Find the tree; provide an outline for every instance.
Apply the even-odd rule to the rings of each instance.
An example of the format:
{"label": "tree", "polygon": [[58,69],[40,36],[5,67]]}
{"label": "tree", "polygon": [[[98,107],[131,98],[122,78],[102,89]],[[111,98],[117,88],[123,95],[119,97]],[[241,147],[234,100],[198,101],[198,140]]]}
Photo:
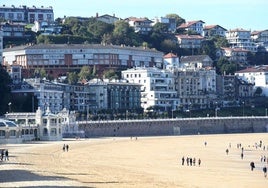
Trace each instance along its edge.
{"label": "tree", "polygon": [[179,15],[175,14],[167,14],[166,17],[169,18],[175,18],[176,24],[177,27],[181,25],[183,23],[185,23],[185,19],[181,18]]}
{"label": "tree", "polygon": [[114,79],[118,79],[119,77],[115,70],[108,70],[103,72],[103,77],[106,79],[110,79],[110,80]]}
{"label": "tree", "polygon": [[76,72],[69,72],[68,74],[67,72],[68,83],[72,85],[76,84],[78,81],[78,76]]}
{"label": "tree", "polygon": [[8,111],[8,105],[11,101],[11,91],[10,89],[11,79],[6,70],[0,65],[0,115],[2,115]]}
{"label": "tree", "polygon": [[261,96],[262,92],[262,88],[261,87],[257,87],[255,92],[254,95],[257,96]]}
{"label": "tree", "polygon": [[92,76],[92,68],[91,68],[88,66],[83,66],[80,71],[78,75],[79,79],[80,80],[86,79],[84,80],[90,80]]}
{"label": "tree", "polygon": [[226,38],[221,36],[215,36],[210,39],[213,41],[214,41],[215,47],[219,49],[223,47],[229,47],[229,44]]}
{"label": "tree", "polygon": [[94,38],[94,39],[100,43],[102,38],[105,35],[103,34],[108,34],[112,32],[114,27],[112,24],[110,24],[100,21],[95,20],[97,19],[90,19],[90,21],[88,23],[87,28],[87,32],[91,34]]}
{"label": "tree", "polygon": [[211,40],[206,40],[202,42],[200,50],[200,54],[207,55],[210,57],[211,57],[212,60],[215,60],[216,58],[216,50],[215,43]]}

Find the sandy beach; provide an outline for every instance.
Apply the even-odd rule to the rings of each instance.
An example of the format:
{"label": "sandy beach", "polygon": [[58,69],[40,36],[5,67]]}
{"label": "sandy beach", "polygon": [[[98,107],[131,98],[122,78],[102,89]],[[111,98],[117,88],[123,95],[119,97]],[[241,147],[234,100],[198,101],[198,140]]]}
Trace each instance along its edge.
{"label": "sandy beach", "polygon": [[[106,138],[71,140],[66,140],[59,142],[40,142],[20,144],[1,145],[0,148],[5,148],[9,150],[9,161],[4,161],[0,162],[0,187],[106,187],[120,187],[124,188],[129,187],[167,187],[198,188],[233,187],[264,188],[268,186],[268,176],[266,179],[262,170],[264,165],[268,166],[267,160],[261,162],[261,156],[268,156],[268,133],[260,134],[239,134],[217,135],[206,135],[163,137],[145,137],[131,138],[127,137],[121,138]],[[186,164],[182,165],[182,156],[192,158],[201,159],[201,165],[196,164],[191,166]],[[62,150],[63,144],[68,144],[70,147],[68,152]],[[254,161],[256,167],[252,172],[249,165],[251,161]],[[241,155],[242,149],[236,146],[241,143],[244,150],[244,156],[241,160]],[[262,140],[262,147],[255,148],[255,143],[259,144]],[[229,151],[228,156],[226,152],[227,147]]]}

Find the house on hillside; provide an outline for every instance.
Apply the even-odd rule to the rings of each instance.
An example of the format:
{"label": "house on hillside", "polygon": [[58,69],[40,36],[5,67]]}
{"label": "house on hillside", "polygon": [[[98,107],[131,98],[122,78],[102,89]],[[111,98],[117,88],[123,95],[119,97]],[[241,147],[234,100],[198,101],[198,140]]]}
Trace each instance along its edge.
{"label": "house on hillside", "polygon": [[208,37],[217,36],[225,37],[226,31],[228,31],[224,28],[218,25],[208,25],[204,27],[203,32],[204,32],[203,35],[204,37]]}
{"label": "house on hillside", "polygon": [[180,48],[190,48],[188,49],[200,48],[201,46],[202,41],[204,41],[204,37],[203,37],[199,35],[176,35],[175,37],[177,38],[177,42]]}
{"label": "house on hillside", "polygon": [[173,71],[174,69],[179,68],[180,64],[179,57],[175,54],[171,53],[167,53],[169,54],[164,55],[163,59],[164,63],[164,67],[162,68],[167,69]]}
{"label": "house on hillside", "polygon": [[116,17],[114,13],[112,16],[108,14],[106,14],[99,16],[97,12],[96,17],[96,18],[99,22],[100,21],[104,22],[108,24],[113,24],[119,20],[121,19],[117,17]]}
{"label": "house on hillside", "polygon": [[152,19],[153,23],[152,25],[155,25],[157,23],[161,23],[167,26],[168,30],[168,32],[174,33],[176,30],[176,26],[177,28],[176,23],[176,19],[174,18],[161,17],[159,18],[155,17],[157,18]]}
{"label": "house on hillside", "polygon": [[196,20],[198,21],[189,21],[180,25],[178,28],[179,29],[183,29],[187,31],[193,31],[199,34],[200,35],[204,34],[203,33],[203,24],[206,23],[201,20]]}
{"label": "house on hillside", "polygon": [[256,43],[257,47],[263,47],[267,50],[265,51],[268,51],[268,28],[267,30],[257,31],[253,31],[251,34],[251,39],[254,40],[252,41]]}
{"label": "house on hillside", "polygon": [[190,56],[182,56],[180,59],[180,61],[181,67],[194,69],[198,69],[208,67],[212,67],[213,65],[213,60],[207,55],[194,55]]}
{"label": "house on hillside", "polygon": [[154,22],[152,21],[147,18],[143,18],[129,17],[130,18],[126,18],[125,21],[127,21],[131,27],[133,27],[135,32],[143,34],[148,34],[152,29],[152,25],[150,25]]}
{"label": "house on hillside", "polygon": [[256,52],[257,50],[257,48],[254,42],[252,41],[251,36],[251,32],[250,30],[246,30],[241,28],[237,28],[237,29],[230,30],[226,32],[226,38],[231,48],[240,48],[248,50],[252,52]]}

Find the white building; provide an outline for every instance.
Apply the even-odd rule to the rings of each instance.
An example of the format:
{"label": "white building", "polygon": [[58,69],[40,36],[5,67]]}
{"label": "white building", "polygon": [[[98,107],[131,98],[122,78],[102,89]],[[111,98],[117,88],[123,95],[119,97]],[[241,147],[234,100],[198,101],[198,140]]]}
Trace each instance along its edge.
{"label": "white building", "polygon": [[190,48],[188,49],[200,48],[201,46],[202,41],[204,41],[204,37],[203,37],[199,35],[176,35],[177,41],[180,48]]}
{"label": "white building", "polygon": [[20,143],[22,142],[21,129],[19,126],[12,121],[11,121],[4,119],[0,119],[0,144]]}
{"label": "white building", "polygon": [[187,31],[193,31],[199,34],[200,35],[204,34],[203,33],[203,26],[205,22],[202,21],[202,20],[199,20],[195,21],[189,21],[180,25],[178,28],[181,29],[183,29]]}
{"label": "white building", "polygon": [[145,68],[139,67],[130,69],[122,71],[122,79],[128,80],[128,82],[133,83],[142,84],[141,91],[141,106],[146,112],[149,107],[159,109],[163,111],[175,109],[178,104],[177,92],[175,91],[174,82],[174,76],[171,72],[167,70],[163,70],[156,68]]}
{"label": "white building", "polygon": [[[9,113],[5,114],[5,118],[12,121],[16,123],[17,127],[19,128],[19,132],[16,134],[19,134],[22,141],[40,140],[49,141],[57,141],[62,140],[63,134],[65,134],[69,136],[79,134],[81,135],[81,132],[78,131],[78,124],[76,123],[75,112],[69,112],[68,110],[64,109],[60,112],[56,114],[51,113],[48,107],[47,111],[42,111],[39,107],[36,112],[30,113]],[[15,137],[14,133],[11,134]],[[6,135],[7,138],[7,134]]]}
{"label": "white building", "polygon": [[228,42],[229,43],[231,48],[240,48],[248,50],[252,52],[256,52],[257,50],[257,48],[254,42],[252,41],[251,36],[251,31],[242,29],[241,28],[237,28],[237,29],[230,30],[226,32],[226,38]]}
{"label": "white building", "polygon": [[204,33],[203,36],[206,37],[218,36],[225,37],[226,31],[228,31],[224,28],[218,25],[206,25],[203,30]]}
{"label": "white building", "polygon": [[255,91],[259,86],[262,90],[262,95],[267,97],[268,95],[268,65],[264,65],[260,66],[250,67],[236,72],[235,75],[247,82],[253,84]]}
{"label": "white building", "polygon": [[166,69],[171,70],[169,71],[174,71],[174,69],[176,69],[180,67],[180,61],[178,56],[172,53],[170,53],[166,54],[163,58],[164,62],[164,64],[163,68]]}
{"label": "white building", "polygon": [[41,7],[31,6],[33,7],[28,7],[24,5],[22,6],[17,7],[13,5],[12,6],[8,6],[4,5],[2,6],[0,6],[0,18],[2,18],[9,21],[20,22],[30,23],[34,23],[34,21],[50,21],[48,22],[54,21],[54,16],[53,9],[51,6],[47,8],[42,6]]}
{"label": "white building", "polygon": [[3,54],[3,64],[7,67],[16,64],[21,66],[23,78],[32,77],[35,70],[39,68],[44,68],[48,74],[54,78],[65,74],[71,70],[78,71],[84,66],[96,67],[105,69],[116,68],[122,68],[124,69],[138,66],[145,67],[152,67],[154,66],[161,67],[163,62],[163,53],[157,50],[139,47],[118,46],[112,45],[90,44],[86,45],[80,44],[51,44],[49,45],[44,45],[22,46],[4,49]]}
{"label": "white building", "polygon": [[143,34],[148,34],[152,29],[152,24],[153,22],[147,18],[142,18],[130,17],[125,19],[129,24],[132,28],[133,27],[135,32]]}

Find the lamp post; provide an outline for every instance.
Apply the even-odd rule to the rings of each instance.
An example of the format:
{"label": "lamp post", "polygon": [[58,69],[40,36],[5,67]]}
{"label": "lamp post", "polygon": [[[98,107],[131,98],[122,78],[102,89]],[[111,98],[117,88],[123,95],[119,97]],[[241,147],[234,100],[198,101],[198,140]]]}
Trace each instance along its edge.
{"label": "lamp post", "polygon": [[244,106],[245,102],[244,101],[242,102],[243,106],[243,118],[244,116]]}
{"label": "lamp post", "polygon": [[9,114],[11,111],[11,107],[12,103],[10,102],[8,103],[9,109]]}
{"label": "lamp post", "polygon": [[265,108],[265,116],[267,116],[267,108]]}

